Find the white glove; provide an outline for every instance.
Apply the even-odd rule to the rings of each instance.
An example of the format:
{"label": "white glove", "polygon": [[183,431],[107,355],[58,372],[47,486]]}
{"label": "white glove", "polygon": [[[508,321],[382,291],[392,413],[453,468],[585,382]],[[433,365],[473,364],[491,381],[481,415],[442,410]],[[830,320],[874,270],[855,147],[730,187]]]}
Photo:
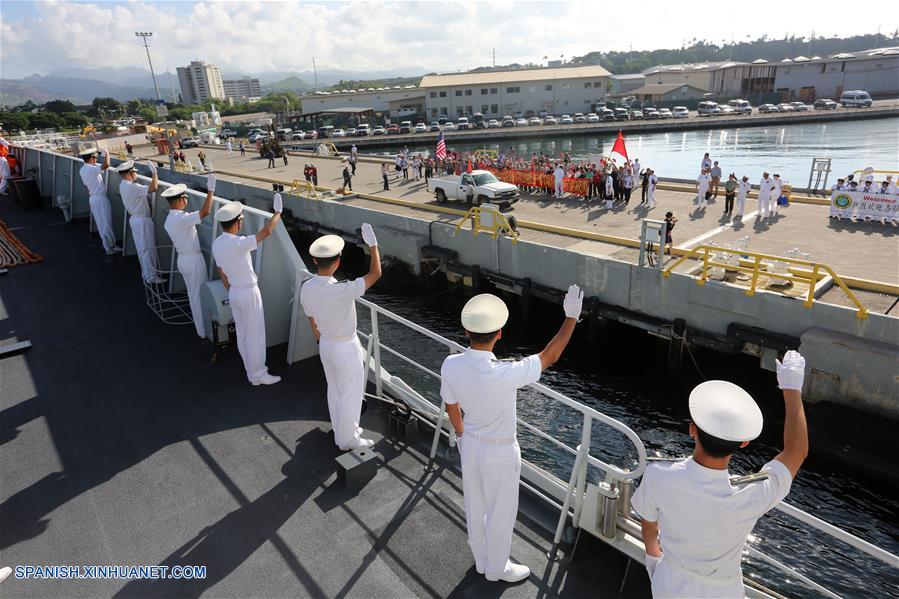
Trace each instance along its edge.
{"label": "white glove", "polygon": [[581,317],[583,298],[583,293],[577,285],[571,285],[563,301],[563,307],[566,317],[577,320]]}
{"label": "white glove", "polygon": [[210,174],[208,175],[207,176],[207,187],[208,191],[213,192],[215,191],[216,183],[216,178],[214,174]]}
{"label": "white glove", "polygon": [[652,579],[655,570],[661,558],[660,556],[652,556],[648,554],[645,554],[645,565],[650,578]]}
{"label": "white glove", "polygon": [[157,168],[155,164],[151,161],[147,161],[147,164],[151,174],[151,176],[157,174]]}
{"label": "white glove", "polygon": [[275,213],[279,213],[283,211],[283,202],[282,197],[280,193],[274,193],[273,209]]}
{"label": "white glove", "polygon": [[797,390],[801,391],[804,379],[805,360],[797,351],[791,350],[784,355],[783,362],[776,360],[776,371],[779,388],[783,390]]}
{"label": "white glove", "polygon": [[371,225],[367,223],[363,223],[361,227],[361,232],[364,243],[370,247],[374,247],[378,245],[377,239]]}

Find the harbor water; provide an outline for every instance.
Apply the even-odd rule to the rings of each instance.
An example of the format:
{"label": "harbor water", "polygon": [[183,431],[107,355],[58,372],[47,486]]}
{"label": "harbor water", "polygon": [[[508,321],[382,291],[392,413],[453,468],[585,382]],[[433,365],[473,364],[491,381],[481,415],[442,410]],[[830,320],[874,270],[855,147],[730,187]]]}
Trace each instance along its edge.
{"label": "harbor water", "polygon": [[[784,180],[797,187],[806,187],[813,158],[831,158],[833,163],[828,185],[836,182],[836,178],[869,166],[886,170],[899,170],[899,118],[880,119],[712,130],[704,130],[628,135],[626,121],[622,125],[630,159],[638,158],[643,168],[653,168],[661,178],[693,179],[698,176],[701,159],[706,151],[719,162],[725,175],[733,171],[739,177],[745,174],[755,183],[764,171],[779,173]],[[529,155],[535,152],[557,157],[565,151],[575,159],[587,159],[596,154],[609,155],[616,136],[589,136],[565,137],[540,133],[536,131],[533,139],[500,141],[492,143],[459,143],[450,137],[447,141],[448,149],[463,152],[483,148],[506,152],[511,148],[520,155]],[[421,134],[422,143],[408,146],[412,152],[430,152],[434,151],[433,134]],[[384,149],[382,153],[387,154],[398,151]]]}
{"label": "harbor water", "polygon": [[[666,343],[632,328],[612,322],[596,331],[596,342],[589,344],[583,323],[561,361],[542,376],[542,383],[631,426],[644,442],[650,455],[681,456],[690,454],[693,444],[687,433],[687,397],[692,386],[706,379],[727,379],[742,385],[756,397],[767,419],[762,437],[733,457],[731,472],[738,475],[756,471],[779,452],[783,423],[783,405],[774,374],[759,370],[757,359],[746,356],[728,356],[691,350],[679,375],[665,371]],[[899,501],[892,487],[812,456],[795,481],[788,502],[892,552],[899,553]],[[886,566],[825,535],[803,530],[800,523],[776,511],[761,519],[748,543],[793,566],[842,596],[897,596],[895,573]],[[459,286],[421,285],[413,281],[391,281],[388,274],[365,298],[465,346],[466,342],[459,324],[460,309],[468,297]],[[523,317],[513,295],[508,297],[512,315],[495,352],[499,358],[524,356],[540,351],[562,321],[561,309],[535,300],[528,318]],[[574,447],[580,442],[581,414],[527,389],[519,392],[518,417]],[[403,352],[436,373],[447,353],[443,346],[382,317],[378,322],[382,343]],[[573,456],[519,427],[522,456],[568,481]],[[635,452],[622,435],[594,424],[592,455],[625,468],[635,463]],[[382,351],[385,367],[439,406],[439,386],[435,379]],[[783,580],[782,574],[751,558],[744,573],[792,597],[816,597],[814,592]],[[360,329],[369,331],[369,317],[361,310]],[[589,473],[593,481],[601,479],[599,471]]]}

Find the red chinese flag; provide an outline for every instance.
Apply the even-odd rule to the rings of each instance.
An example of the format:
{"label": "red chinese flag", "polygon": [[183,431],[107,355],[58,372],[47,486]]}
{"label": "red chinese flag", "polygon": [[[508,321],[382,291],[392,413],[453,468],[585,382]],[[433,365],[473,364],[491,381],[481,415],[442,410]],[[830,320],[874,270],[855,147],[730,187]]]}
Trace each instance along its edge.
{"label": "red chinese flag", "polygon": [[622,131],[620,129],[616,140],[611,151],[613,153],[617,153],[622,156],[629,161],[628,155],[626,150],[625,141]]}

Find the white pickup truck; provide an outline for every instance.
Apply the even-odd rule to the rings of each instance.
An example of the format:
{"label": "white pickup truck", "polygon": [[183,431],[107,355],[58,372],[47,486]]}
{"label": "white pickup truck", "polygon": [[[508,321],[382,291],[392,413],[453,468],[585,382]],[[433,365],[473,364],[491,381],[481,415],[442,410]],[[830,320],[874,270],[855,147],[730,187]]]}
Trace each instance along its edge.
{"label": "white pickup truck", "polygon": [[475,170],[470,173],[465,173],[430,179],[429,184],[433,187],[437,203],[444,203],[449,199],[462,200],[470,204],[492,203],[507,208],[519,200],[520,195],[519,190],[515,185],[499,181],[491,172],[482,170]]}

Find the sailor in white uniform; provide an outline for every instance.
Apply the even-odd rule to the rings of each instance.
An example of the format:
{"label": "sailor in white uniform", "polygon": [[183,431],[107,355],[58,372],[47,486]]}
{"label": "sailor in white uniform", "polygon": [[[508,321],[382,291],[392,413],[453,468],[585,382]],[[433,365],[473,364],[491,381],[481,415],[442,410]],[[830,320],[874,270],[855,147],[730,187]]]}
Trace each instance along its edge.
{"label": "sailor in white uniform", "polygon": [[511,541],[518,508],[521,455],[517,440],[516,405],[517,389],[538,382],[542,372],[558,360],[569,341],[582,311],[583,294],[576,285],[571,285],[563,302],[565,320],[557,333],[540,353],[515,361],[498,361],[492,352],[508,318],[508,310],[502,299],[490,294],[480,294],[468,301],[462,310],[461,321],[471,347],[463,353],[448,356],[441,367],[441,396],[458,440],[462,468],[463,492],[469,542],[474,558],[476,570],[490,581],[517,582],[530,576],[529,567],[510,562]]}
{"label": "sailor in white uniform", "polygon": [[606,203],[605,208],[610,210],[613,206],[614,200],[614,178],[617,174],[611,170],[610,172],[606,174],[605,181],[605,201]]}
{"label": "sailor in white uniform", "polygon": [[773,508],[789,493],[792,482],[808,453],[807,427],[801,398],[805,361],[798,352],[788,350],[782,362],[776,362],[778,384],[783,391],[785,410],[784,450],[761,468],[767,479],[742,485],[732,486],[727,468],[732,454],[758,436],[763,426],[762,414],[752,397],[741,388],[727,381],[707,381],[697,386],[690,394],[689,408],[692,421],[688,430],[695,443],[693,455],[685,460],[662,464],[652,464],[646,470],[632,500],[632,506],[642,518],[642,534],[646,552],[645,559],[654,598],[744,598],[741,565],[742,550],[757,520]]}
{"label": "sailor in white uniform", "polygon": [[899,186],[893,182],[893,175],[888,175],[884,178],[887,183],[887,191],[886,193],[895,195],[899,193]]}
{"label": "sailor in white uniform", "polygon": [[207,176],[207,196],[200,210],[195,212],[185,212],[188,205],[187,188],[185,184],[177,184],[163,191],[161,195],[168,200],[170,209],[164,227],[172,241],[177,254],[177,267],[185,282],[192,316],[197,334],[201,339],[206,337],[200,298],[201,287],[207,280],[207,266],[201,251],[196,227],[211,211],[216,179],[213,173]]}
{"label": "sailor in white uniform", "polygon": [[831,190],[834,192],[839,191],[843,191],[847,189],[847,187],[845,184],[845,179],[841,178],[839,178],[836,184],[832,186]]}
{"label": "sailor in white uniform", "polygon": [[775,173],[773,176],[773,187],[772,196],[770,202],[770,211],[771,215],[776,216],[778,215],[779,204],[779,200],[782,194],[782,181],[779,174]]}
{"label": "sailor in white uniform", "polygon": [[740,219],[744,216],[745,202],[751,187],[748,176],[744,175],[737,188],[736,205],[736,218]]}
{"label": "sailor in white uniform", "polygon": [[264,239],[270,236],[281,217],[282,208],[280,195],[275,195],[274,215],[258,233],[248,236],[237,235],[241,226],[243,205],[238,202],[229,202],[216,211],[214,219],[222,224],[223,233],[213,241],[212,252],[220,273],[221,279],[229,294],[229,301],[235,325],[238,349],[243,361],[248,379],[253,386],[274,384],[280,381],[280,377],[269,374],[266,365],[265,323],[262,299],[257,284],[257,277],[252,264],[252,253]]}
{"label": "sailor in white uniform", "polygon": [[152,211],[148,195],[155,192],[158,186],[158,180],[156,168],[152,162],[148,162],[152,177],[149,186],[143,186],[137,182],[137,173],[133,160],[129,160],[120,164],[116,169],[121,177],[119,191],[123,203],[130,216],[129,221],[142,272],[144,281],[150,283],[162,283],[163,279],[158,276],[158,260],[155,241],[155,228],[152,216]]}
{"label": "sailor in white uniform", "polygon": [[650,174],[647,179],[648,183],[647,200],[647,204],[650,209],[655,207],[655,192],[658,179],[654,171],[650,169]]}
{"label": "sailor in white uniform", "polygon": [[327,382],[327,401],[336,445],[343,451],[372,446],[373,440],[363,438],[359,424],[366,381],[363,349],[358,339],[355,300],[363,295],[381,276],[380,256],[376,237],[370,225],[364,222],[361,228],[363,240],[370,249],[370,265],[367,275],[348,281],[338,281],[333,276],[340,265],[340,258],[345,241],[337,235],[326,235],[317,239],[309,249],[318,270],[317,275],[303,283],[300,295],[301,305],[308,318],[314,334],[320,345],[320,355]]}
{"label": "sailor in white uniform", "polygon": [[122,250],[118,246],[112,223],[111,207],[106,191],[106,186],[102,172],[109,168],[110,162],[108,150],[103,152],[103,163],[99,165],[97,159],[98,149],[92,148],[79,153],[84,163],[79,172],[81,179],[88,190],[90,210],[105,250],[108,255],[112,255]]}
{"label": "sailor in white uniform", "polygon": [[774,188],[774,184],[773,180],[769,178],[769,174],[765,171],[759,184],[758,201],[758,216],[761,218],[768,218],[770,209],[771,194]]}
{"label": "sailor in white uniform", "polygon": [[700,175],[697,179],[697,209],[705,209],[708,203],[709,189],[711,182],[711,177],[707,169],[703,169]]}

